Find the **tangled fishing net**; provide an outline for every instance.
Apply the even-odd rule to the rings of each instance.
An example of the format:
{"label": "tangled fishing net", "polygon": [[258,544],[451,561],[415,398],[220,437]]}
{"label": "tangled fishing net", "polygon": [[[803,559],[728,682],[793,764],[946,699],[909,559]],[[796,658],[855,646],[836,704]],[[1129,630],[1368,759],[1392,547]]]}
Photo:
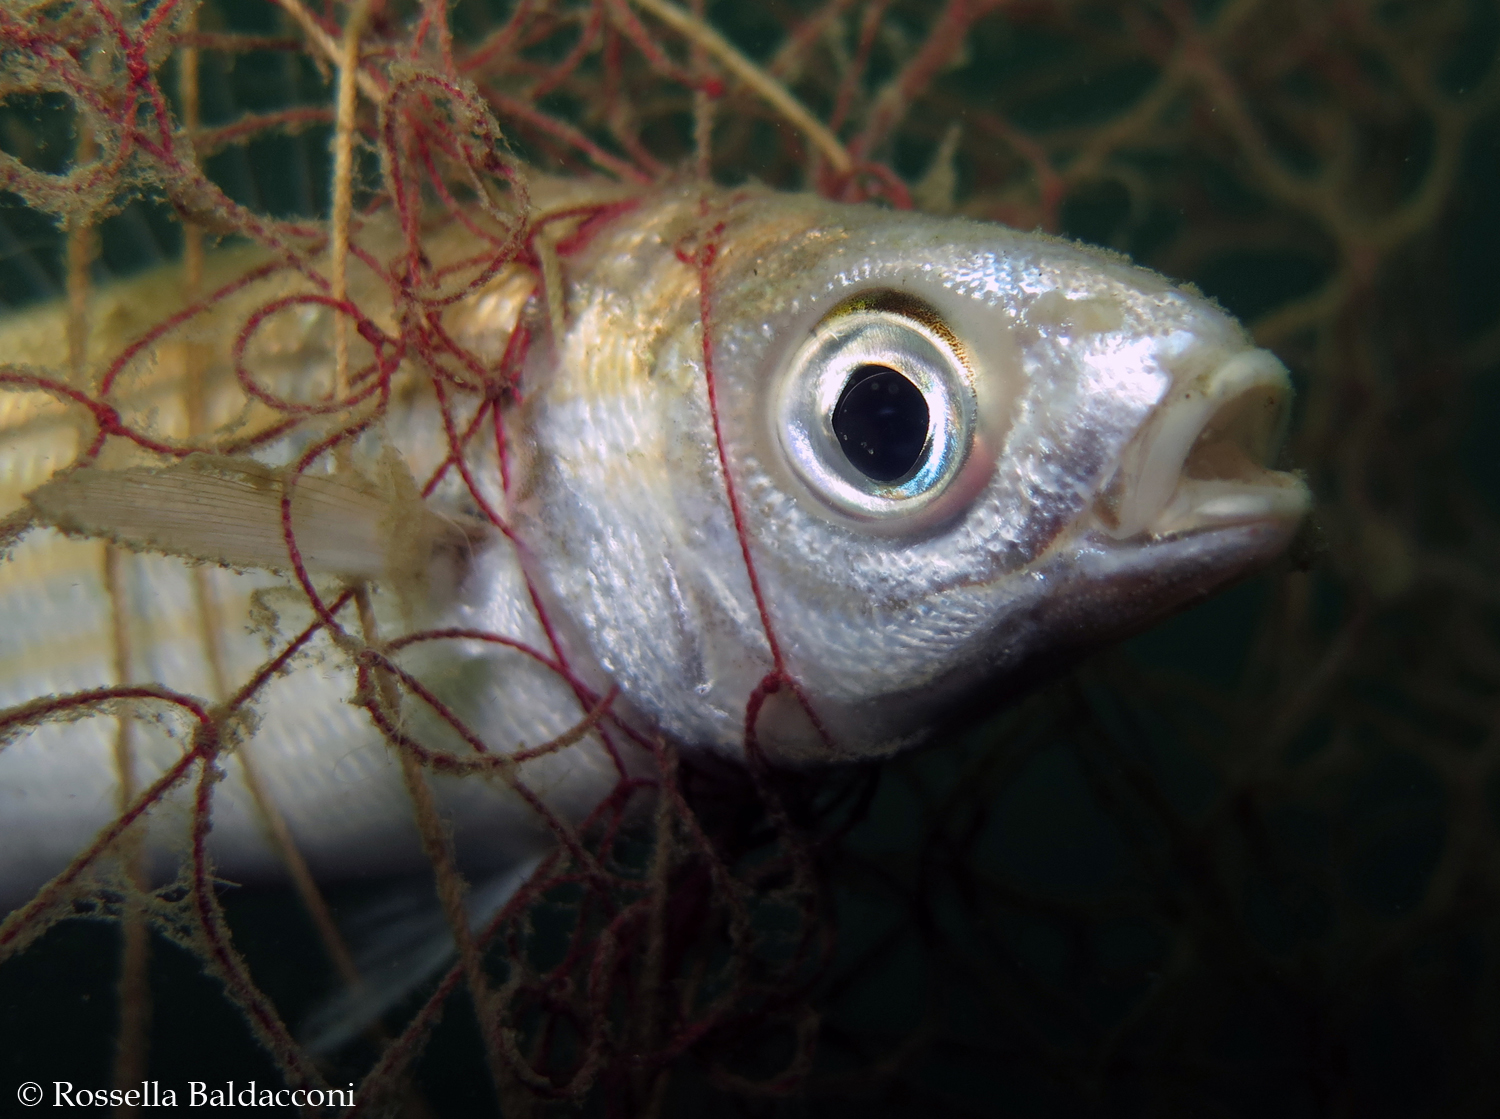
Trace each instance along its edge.
{"label": "tangled fishing net", "polygon": [[[120,773],[129,800],[72,867],[0,924],[0,989],[16,1027],[5,1047],[13,1081],[59,1078],[98,1085],[238,1078],[348,1091],[353,1111],[517,1115],[583,1107],[610,1114],[773,1113],[809,1097],[862,1113],[1490,1114],[1500,1105],[1500,928],[1500,539],[1492,452],[1473,420],[1500,359],[1495,201],[1500,141],[1500,10],[1492,0],[954,0],[682,5],[673,0],[225,1],[6,0],[0,7],[0,185],[5,195],[0,293],[17,308],[49,295],[65,306],[66,364],[0,367],[0,393],[45,397],[80,420],[79,462],[245,455],[296,432],[304,471],[383,420],[400,385],[417,379],[442,401],[450,444],[418,482],[425,492],[470,470],[476,445],[496,435],[528,342],[523,329],[481,353],[446,329],[446,309],[517,264],[540,286],[592,214],[537,210],[518,168],[648,185],[693,176],[999,220],[1106,243],[1218,297],[1291,365],[1301,393],[1291,458],[1311,475],[1321,538],[1308,570],[1281,572],[1086,668],[973,733],[871,771],[715,773],[655,742],[660,777],[622,785],[486,929],[460,934],[458,962],[342,1064],[310,1057],[294,1031],[312,1001],[359,979],[335,917],[342,897],[314,881],[266,806],[295,890],[272,896],[221,890],[205,849],[217,775],[265,684],[332,633],[360,678],[354,694],[405,764],[441,895],[455,920],[464,887],[422,782],[440,759],[401,734],[393,714],[414,686],[362,617],[360,587],[330,596],[299,572],[312,621],[280,642],[259,670],[206,696],[141,676],[122,640],[116,684],[0,710],[6,742],[56,718],[182,720],[181,763],[142,788]],[[310,310],[339,338],[329,384],[268,383],[250,358],[237,370],[245,405],[228,434],[187,405],[172,431],[129,382],[170,346],[189,364],[193,323],[233,305],[241,358],[275,316]],[[184,875],[168,889],[78,890],[104,859],[129,867],[134,822],[182,785],[194,788]],[[181,261],[179,293],[125,332],[89,318],[93,288],[159,258]],[[434,265],[423,239],[442,222],[466,228],[471,254]],[[383,279],[380,308],[363,305],[348,276],[356,265]],[[257,283],[300,276],[306,293],[256,302]],[[26,511],[1,510],[0,544],[31,531]],[[609,696],[583,695],[593,726],[610,727]],[[555,648],[533,654],[566,675]]]}

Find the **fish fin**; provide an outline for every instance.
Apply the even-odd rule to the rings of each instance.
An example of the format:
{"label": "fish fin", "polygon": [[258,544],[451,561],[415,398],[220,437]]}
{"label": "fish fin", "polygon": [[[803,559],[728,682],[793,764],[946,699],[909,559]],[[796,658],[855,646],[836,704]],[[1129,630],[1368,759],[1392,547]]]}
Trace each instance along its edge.
{"label": "fish fin", "polygon": [[[311,1054],[328,1054],[342,1047],[445,967],[455,955],[454,938],[429,880],[419,884],[405,883],[350,918],[343,929],[354,947],[355,963],[362,980],[357,986],[348,987],[314,1008],[299,1030],[304,1044]],[[465,902],[470,929],[477,931],[487,925],[534,872],[546,853],[537,853],[472,889]]]}
{"label": "fish fin", "polygon": [[112,469],[83,466],[62,472],[27,497],[39,520],[66,533],[107,539],[133,550],[156,552],[232,567],[289,570],[293,567],[282,524],[282,496],[290,481],[292,534],[305,569],[312,573],[391,579],[402,585],[424,578],[435,554],[464,554],[473,543],[475,529],[462,518],[443,517],[427,508],[398,455],[382,456],[377,482],[349,470],[338,475],[292,474],[245,458],[195,454],[168,466]]}

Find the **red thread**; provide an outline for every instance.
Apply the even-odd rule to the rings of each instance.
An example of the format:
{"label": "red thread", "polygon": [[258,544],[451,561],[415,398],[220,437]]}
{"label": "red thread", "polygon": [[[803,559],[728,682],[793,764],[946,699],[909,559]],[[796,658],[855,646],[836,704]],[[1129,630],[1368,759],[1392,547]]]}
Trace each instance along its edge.
{"label": "red thread", "polygon": [[[755,721],[766,697],[785,685],[790,689],[826,746],[832,747],[831,738],[800,687],[787,671],[782,652],[759,580],[744,516],[726,451],[718,401],[718,389],[714,361],[711,284],[713,266],[717,258],[725,223],[721,220],[711,228],[695,249],[680,244],[673,250],[680,261],[698,269],[700,330],[705,384],[717,455],[736,536],[758,614],[772,658],[773,668],[752,693],[746,707],[745,726],[745,747],[753,761],[760,753],[755,730]],[[707,200],[700,205],[700,212],[707,216]]]}

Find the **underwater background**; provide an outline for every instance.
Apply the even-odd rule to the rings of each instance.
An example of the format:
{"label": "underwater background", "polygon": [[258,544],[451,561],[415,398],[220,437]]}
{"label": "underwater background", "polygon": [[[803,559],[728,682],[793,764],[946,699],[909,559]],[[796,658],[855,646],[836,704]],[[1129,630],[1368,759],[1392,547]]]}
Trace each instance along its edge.
{"label": "underwater background", "polygon": [[[695,10],[842,139],[854,166],[842,174],[742,80],[710,81],[717,55],[624,1],[392,3],[372,8],[371,42],[409,44],[422,18],[450,21],[456,56],[518,158],[563,173],[708,174],[1033,226],[1121,251],[1218,299],[1289,365],[1299,390],[1286,460],[1304,471],[1319,502],[1305,538],[1279,567],[1090,660],[1017,704],[954,728],[932,747],[870,768],[774,777],[772,794],[684,769],[683,789],[751,895],[752,948],[732,939],[701,868],[683,855],[677,885],[708,898],[666,930],[654,982],[727,984],[712,1026],[670,1037],[638,982],[605,1011],[612,1040],[601,1068],[579,1075],[591,1025],[542,1001],[509,1010],[534,1078],[498,1071],[462,993],[407,1065],[370,1087],[370,1109],[420,1115],[1489,1116],[1500,1114],[1500,7],[1494,0],[1059,0],[700,3]],[[282,1069],[186,940],[151,937],[146,1008],[122,1036],[120,924],[65,920],[0,965],[0,1100],[23,1080],[97,1086],[140,1080],[282,1083]],[[198,155],[207,176],[248,211],[286,220],[329,215],[331,71],[284,8],[254,0],[207,3],[150,62],[181,124],[183,51],[196,50]],[[23,65],[27,27],[91,42],[101,6],[138,28],[156,4],[7,3],[0,48],[0,298],[15,308],[68,291],[68,203],[38,195],[15,168],[59,178],[83,161],[81,114]],[[338,982],[293,890],[224,888],[220,902],[253,982],[294,1027]],[[184,221],[206,224],[164,181],[138,176],[94,209],[88,267],[96,284],[182,254]],[[550,891],[516,940],[539,975],[600,934],[579,895]],[[362,1042],[323,1069],[333,1085],[365,1083],[378,1051]],[[649,827],[615,839],[618,866],[644,868],[659,854]],[[325,895],[336,916],[360,910],[380,887],[343,883]],[[373,145],[355,164],[367,199],[384,189]],[[348,11],[333,3],[313,14],[335,30]],[[387,1023],[398,1034],[417,1001]]]}

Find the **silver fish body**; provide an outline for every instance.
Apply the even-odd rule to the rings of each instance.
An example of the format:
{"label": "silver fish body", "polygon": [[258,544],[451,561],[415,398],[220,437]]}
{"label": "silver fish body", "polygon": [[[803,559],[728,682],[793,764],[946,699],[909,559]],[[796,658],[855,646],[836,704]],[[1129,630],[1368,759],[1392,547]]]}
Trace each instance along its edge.
{"label": "silver fish body", "polygon": [[[520,763],[520,781],[557,819],[576,826],[629,774],[650,771],[644,744],[661,735],[684,747],[740,755],[750,744],[783,765],[868,758],[916,744],[960,702],[1022,682],[1039,666],[1137,629],[1262,566],[1284,549],[1309,503],[1298,479],[1269,469],[1289,391],[1285,370],[1221,310],[1159,276],[1094,250],[994,226],[772,193],[687,186],[630,196],[619,193],[546,283],[515,266],[446,312],[452,337],[496,363],[518,321],[532,338],[500,439],[474,440],[465,461],[473,490],[451,469],[424,507],[476,525],[487,507],[509,531],[473,531],[400,594],[378,593],[382,633],[463,631],[406,648],[400,662],[490,752],[513,752],[561,736],[612,693],[611,717],[572,745]],[[116,593],[105,586],[102,544],[35,528],[0,571],[0,705],[119,683],[115,619],[124,611],[131,677],[218,702],[312,617],[284,575],[201,566],[147,552],[119,553]],[[356,679],[345,652],[321,634],[248,704],[255,718],[223,760],[208,847],[223,878],[275,877],[280,861],[266,835],[268,803],[318,876],[397,873],[424,866],[399,761],[353,696]],[[0,897],[14,904],[65,866],[121,809],[116,718],[130,719],[136,790],[167,770],[186,748],[185,724],[172,713],[137,702],[82,719],[30,721],[0,751]],[[433,776],[467,863],[512,866],[554,841],[549,827],[505,779]],[[40,394],[0,396],[0,476],[12,507],[70,461],[89,433],[86,417]],[[381,428],[361,444],[370,476],[383,448],[395,448],[411,477],[428,478],[449,448],[437,400],[408,369]],[[327,380],[329,322],[317,314],[247,350],[265,376]],[[164,348],[139,374],[134,405],[163,431],[182,433],[183,376]],[[227,368],[227,337],[201,326],[198,389],[217,424],[250,408]],[[149,814],[156,873],[168,874],[185,843],[188,789],[180,786]],[[55,367],[60,341],[35,313],[0,327],[10,360]],[[473,751],[432,707],[406,696],[401,731],[453,758]],[[138,314],[139,281],[99,296],[96,316]],[[256,452],[265,462],[288,462],[303,445],[291,438]],[[434,259],[460,252],[462,234],[433,234]],[[252,287],[226,317],[268,297]],[[244,776],[249,765],[264,788],[260,803]],[[131,542],[129,525],[95,533]]]}

